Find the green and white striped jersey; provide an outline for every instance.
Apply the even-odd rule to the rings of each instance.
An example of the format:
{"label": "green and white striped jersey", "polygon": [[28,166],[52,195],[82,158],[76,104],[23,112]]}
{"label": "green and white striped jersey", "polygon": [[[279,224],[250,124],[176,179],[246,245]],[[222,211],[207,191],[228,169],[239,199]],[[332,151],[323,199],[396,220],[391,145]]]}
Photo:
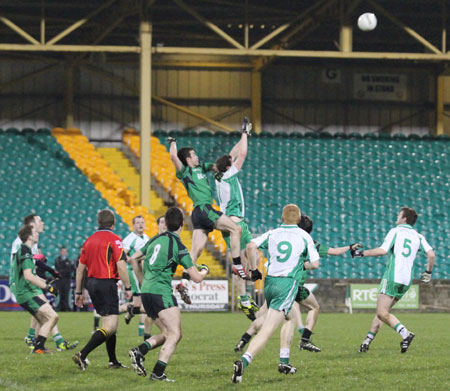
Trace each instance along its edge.
{"label": "green and white striped jersey", "polygon": [[148,235],[144,233],[141,237],[134,232],[130,232],[123,240],[123,246],[124,250],[126,250],[129,256],[131,256],[136,252],[142,248],[149,239]]}
{"label": "green and white striped jersey", "polygon": [[383,278],[385,278],[391,281],[405,285],[410,285],[412,278],[412,272],[416,256],[419,249],[422,249],[425,253],[432,249],[424,237],[407,224],[402,224],[390,230],[385,238],[383,243],[380,247],[387,252],[388,260],[387,267]]}
{"label": "green and white striped jersey", "polygon": [[223,175],[220,181],[215,180],[217,194],[220,205],[220,210],[228,216],[245,217],[245,204],[242,189],[238,177],[239,171],[233,164]]}
{"label": "green and white striped jersey", "polygon": [[[125,251],[127,251],[128,256],[131,256],[139,250],[146,244],[149,239],[148,235],[144,233],[141,237],[134,232],[130,232],[123,240],[123,247]],[[127,266],[130,271],[133,271],[132,266],[131,264],[127,262]]]}
{"label": "green and white striped jersey", "polygon": [[290,277],[300,281],[302,275],[304,260],[302,255],[306,249],[306,258],[312,262],[319,261],[319,255],[312,238],[307,232],[295,225],[289,225],[283,224],[278,228],[271,230],[252,240],[259,248],[267,248],[269,253],[267,272],[267,276],[280,277]]}

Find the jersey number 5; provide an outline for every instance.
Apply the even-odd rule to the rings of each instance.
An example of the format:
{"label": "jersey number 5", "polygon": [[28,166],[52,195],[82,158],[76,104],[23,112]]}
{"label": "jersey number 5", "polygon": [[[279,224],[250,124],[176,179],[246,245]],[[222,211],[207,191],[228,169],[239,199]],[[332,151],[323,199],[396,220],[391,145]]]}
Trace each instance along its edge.
{"label": "jersey number 5", "polygon": [[153,265],[157,258],[159,252],[161,248],[161,246],[162,245],[158,244],[154,247],[153,252],[153,253],[150,259],[149,260],[149,264],[152,265]]}
{"label": "jersey number 5", "polygon": [[403,246],[404,250],[401,254],[405,257],[411,256],[410,255],[412,250],[411,249],[410,244],[413,242],[410,240],[405,238]]}
{"label": "jersey number 5", "polygon": [[292,251],[292,246],[290,242],[286,241],[282,241],[278,244],[277,249],[280,255],[284,255],[283,257],[279,256],[277,257],[277,261],[281,263],[285,262],[290,258]]}

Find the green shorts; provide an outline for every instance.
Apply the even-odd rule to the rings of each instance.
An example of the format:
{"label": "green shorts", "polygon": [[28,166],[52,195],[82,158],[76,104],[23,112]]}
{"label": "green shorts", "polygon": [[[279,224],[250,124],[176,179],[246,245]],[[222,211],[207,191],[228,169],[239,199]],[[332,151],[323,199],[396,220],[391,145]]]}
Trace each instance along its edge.
{"label": "green shorts", "polygon": [[194,229],[201,229],[207,232],[210,232],[215,229],[216,222],[220,218],[223,213],[214,209],[209,203],[204,205],[200,205],[195,207],[192,213],[191,217],[191,221],[193,225]]}
{"label": "green shorts", "polygon": [[141,292],[140,291],[139,283],[138,279],[133,270],[128,269],[132,295],[135,296],[139,296]]}
{"label": "green shorts", "polygon": [[289,313],[295,300],[298,290],[298,283],[295,279],[288,277],[278,277],[266,276],[264,284],[264,293],[268,308],[272,308],[279,311],[283,311],[286,316]]}
{"label": "green shorts", "polygon": [[381,281],[378,292],[394,298],[396,298],[400,300],[405,294],[408,290],[411,284],[407,285],[404,285],[399,283],[395,283],[394,281],[383,278]]}
{"label": "green shorts", "polygon": [[308,289],[303,286],[299,286],[295,300],[296,301],[300,303],[301,302],[309,297],[310,293],[309,289]]}
{"label": "green shorts", "polygon": [[41,306],[42,306],[47,303],[39,297],[38,296],[30,295],[27,299],[22,299],[19,303],[19,305],[23,307],[26,310],[32,315],[34,316],[37,312]]}
{"label": "green shorts", "polygon": [[[237,223],[242,229],[242,231],[240,241],[240,246],[241,250],[245,250],[246,246],[252,239],[252,235],[249,230],[248,226],[243,220]],[[222,232],[222,235],[225,241],[228,248],[229,249],[231,249],[230,240],[230,234],[227,232]]]}
{"label": "green shorts", "polygon": [[174,295],[169,295],[165,294],[163,295],[148,293],[142,293],[142,303],[147,315],[153,319],[157,319],[159,312],[172,307],[177,307],[178,305],[177,301]]}

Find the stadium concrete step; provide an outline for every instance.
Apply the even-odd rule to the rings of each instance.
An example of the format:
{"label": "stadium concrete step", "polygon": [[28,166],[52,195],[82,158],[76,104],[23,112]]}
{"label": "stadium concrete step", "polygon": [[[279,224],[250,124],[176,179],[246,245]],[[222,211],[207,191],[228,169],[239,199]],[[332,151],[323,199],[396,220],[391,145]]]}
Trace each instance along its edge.
{"label": "stadium concrete step", "polygon": [[[139,173],[122,151],[117,148],[97,148],[97,150],[102,156],[111,168],[120,176],[123,181],[136,195],[136,199],[140,200],[140,177]],[[214,257],[210,252],[205,250],[196,263],[206,263],[210,268],[211,276],[218,277],[224,277],[226,274],[219,262]],[[155,219],[165,214],[167,208],[162,200],[155,191],[151,190],[150,195],[150,211]],[[185,224],[180,235],[182,241],[189,250],[192,246],[192,233]],[[182,272],[182,268],[178,266],[176,275],[180,276]]]}
{"label": "stadium concrete step", "polygon": [[104,158],[81,132],[79,129],[65,129],[57,128],[53,130],[53,134],[57,140],[79,168],[94,184],[96,189],[101,193],[103,197],[125,222],[131,231],[133,217],[137,215],[142,215],[146,221],[146,234],[151,237],[157,234],[158,230],[155,216],[145,207],[138,204],[136,194],[131,190],[123,180],[121,176],[117,174]]}

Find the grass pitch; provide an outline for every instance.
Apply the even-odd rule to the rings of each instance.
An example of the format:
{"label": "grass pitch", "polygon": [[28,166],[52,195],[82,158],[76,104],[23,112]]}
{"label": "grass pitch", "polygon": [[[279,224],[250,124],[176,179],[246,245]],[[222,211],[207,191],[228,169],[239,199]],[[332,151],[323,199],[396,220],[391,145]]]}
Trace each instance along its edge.
{"label": "grass pitch", "polygon": [[[400,354],[400,336],[384,325],[367,354],[356,353],[369,327],[374,314],[321,314],[312,341],[323,349],[321,353],[312,353],[298,350],[299,334],[295,336],[291,349],[291,363],[298,368],[297,374],[287,376],[278,373],[277,368],[279,353],[279,333],[273,336],[264,350],[245,371],[242,384],[235,385],[231,383],[232,363],[241,356],[233,351],[234,346],[250,324],[243,314],[183,313],[183,338],[166,371],[169,378],[175,379],[175,383],[149,382],[148,378],[139,377],[130,369],[108,370],[106,348],[102,345],[88,356],[91,364],[85,372],[80,371],[70,359],[74,351],[56,352],[50,356],[31,355],[23,340],[28,329],[30,316],[24,312],[0,312],[1,331],[0,344],[0,389],[33,391],[56,390],[98,391],[127,390],[180,390],[184,391],[217,390],[378,390],[450,390],[450,314],[428,314],[400,313],[399,318],[416,336],[407,354]],[[87,342],[91,334],[93,322],[92,313],[60,313],[59,330],[68,341],[79,340],[82,347]],[[130,363],[127,352],[142,341],[142,337],[137,337],[137,318],[128,327],[120,317],[117,350],[118,359],[126,365]],[[145,366],[150,373],[157,358],[157,351],[151,351],[146,356]],[[47,344],[48,348],[54,349],[55,345],[51,339]]]}

